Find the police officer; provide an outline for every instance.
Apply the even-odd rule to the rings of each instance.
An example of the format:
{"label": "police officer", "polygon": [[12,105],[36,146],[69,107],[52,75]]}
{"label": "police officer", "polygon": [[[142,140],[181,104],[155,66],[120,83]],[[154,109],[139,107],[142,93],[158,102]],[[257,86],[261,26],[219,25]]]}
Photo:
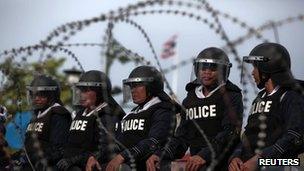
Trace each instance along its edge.
{"label": "police officer", "polygon": [[127,79],[123,80],[124,89],[125,95],[131,93],[132,99],[137,106],[131,110],[131,112],[126,115],[118,126],[117,137],[118,142],[115,151],[117,155],[107,164],[106,171],[113,171],[119,168],[121,164],[128,165],[132,168],[136,166],[136,170],[146,170],[145,165],[146,160],[159,146],[163,146],[166,142],[174,125],[175,111],[175,106],[168,95],[164,91],[164,85],[162,75],[156,68],[149,66],[139,66],[132,71]]}
{"label": "police officer", "polygon": [[8,145],[7,141],[5,139],[5,134],[6,132],[5,125],[4,125],[6,121],[7,114],[7,110],[5,106],[0,105],[0,170],[6,171],[7,170],[11,169],[10,166],[10,158],[6,150],[5,149]]}
{"label": "police officer", "polygon": [[55,80],[50,77],[43,75],[39,75],[31,82],[30,86],[27,86],[28,100],[29,104],[31,104],[33,109],[33,117],[27,127],[25,138],[25,151],[29,157],[26,164],[23,166],[22,170],[32,170],[34,166],[38,170],[45,170],[46,166],[53,167],[62,157],[63,151],[63,147],[67,140],[68,129],[71,122],[71,116],[69,112],[63,105],[60,99],[60,89],[59,84]]}
{"label": "police officer", "polygon": [[88,159],[91,155],[98,151],[98,146],[100,144],[101,152],[98,156],[100,163],[108,162],[110,153],[108,151],[108,139],[106,131],[99,128],[103,127],[108,129],[106,130],[113,133],[115,123],[119,121],[125,114],[121,108],[113,98],[111,94],[111,84],[110,80],[103,72],[95,70],[85,72],[81,76],[79,82],[75,84],[74,95],[74,99],[80,99],[73,105],[80,105],[83,107],[77,113],[70,126],[68,142],[65,148],[64,157],[56,165],[62,170],[84,170]]}
{"label": "police officer", "polygon": [[239,147],[235,152],[229,166],[229,171],[238,170],[253,170],[257,169],[257,162],[258,158],[296,158],[300,151],[303,144],[303,137],[304,129],[303,125],[304,101],[300,94],[293,90],[295,83],[290,70],[290,57],[286,48],[279,44],[273,43],[262,43],[254,48],[249,55],[243,58],[244,62],[250,62],[253,66],[252,74],[257,86],[261,90],[253,102],[248,118],[248,122],[245,128],[244,135],[242,142]]}
{"label": "police officer", "polygon": [[6,132],[5,126],[5,124],[7,117],[7,110],[5,106],[0,105],[0,131],[4,136]]}
{"label": "police officer", "polygon": [[[184,110],[181,115],[181,122],[177,130],[174,138],[172,138],[168,146],[164,149],[165,153],[157,153],[150,158],[147,162],[148,170],[155,170],[155,162],[159,161],[161,157],[164,161],[168,160],[170,161],[182,157],[189,146],[191,157],[186,162],[186,170],[198,170],[204,168],[210,164],[213,155],[211,149],[202,133],[204,133],[214,149],[216,159],[218,160],[219,165],[215,170],[226,169],[224,166],[228,161],[222,160],[227,158],[231,149],[237,142],[240,128],[243,109],[241,90],[235,85],[228,80],[228,77],[231,65],[227,56],[221,49],[213,47],[209,47],[200,52],[194,62],[194,71],[196,79],[186,85],[187,96],[183,101]],[[226,144],[230,145],[226,149]],[[225,152],[224,149],[229,150]],[[165,167],[163,164],[161,167]]]}

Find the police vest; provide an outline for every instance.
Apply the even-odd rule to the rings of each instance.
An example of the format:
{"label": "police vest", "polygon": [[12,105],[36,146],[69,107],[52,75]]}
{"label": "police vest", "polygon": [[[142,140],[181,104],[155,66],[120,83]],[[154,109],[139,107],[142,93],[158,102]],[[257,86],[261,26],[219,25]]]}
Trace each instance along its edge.
{"label": "police vest", "polygon": [[154,113],[159,109],[161,108],[166,109],[172,106],[170,105],[172,104],[163,101],[153,105],[146,110],[141,111],[137,113],[129,113],[120,123],[120,127],[119,131],[120,131],[119,141],[127,148],[129,148],[135,145],[142,140],[148,138],[149,133],[151,126],[151,118]]}
{"label": "police vest", "polygon": [[45,110],[35,114],[36,117],[31,120],[28,125],[26,131],[26,141],[32,139],[31,137],[33,133],[37,135],[37,139],[43,141],[48,142],[49,140],[50,125],[51,119],[50,121],[52,114],[52,110],[50,110],[54,107],[62,107],[58,104],[56,103],[52,106],[51,106]]}
{"label": "police vest", "polygon": [[69,134],[67,146],[65,149],[65,153],[64,156],[66,157],[70,157],[74,155],[78,155],[79,153],[86,152],[92,152],[97,151],[98,147],[99,133],[99,129],[97,119],[97,113],[101,118],[105,113],[104,108],[109,106],[108,105],[107,103],[102,103],[93,110],[87,113],[86,114],[86,109],[84,109],[78,112],[72,122],[69,129]]}
{"label": "police vest", "polygon": [[[41,112],[35,114],[36,117],[31,120],[28,125],[26,130],[25,139],[25,149],[26,147],[28,153],[31,154],[36,154],[37,152],[37,147],[33,147],[37,139],[38,140],[40,145],[40,148],[43,149],[47,148],[49,145],[50,139],[49,135],[52,128],[51,122],[51,118],[54,113],[61,114],[68,114],[69,112],[63,107],[56,103],[54,105]],[[31,137],[36,134],[36,138]],[[36,156],[32,156],[30,157],[34,157]]]}
{"label": "police vest", "polygon": [[224,116],[225,109],[229,110],[225,107],[225,103],[223,99],[223,94],[218,90],[214,92],[211,96],[204,98],[198,98],[195,92],[195,89],[191,89],[193,90],[189,91],[187,97],[184,99],[183,104],[187,112],[182,114],[185,116],[182,116],[186,121],[188,123],[187,128],[188,129],[187,133],[188,133],[187,137],[189,141],[191,154],[196,152],[202,147],[206,146],[205,140],[200,132],[197,128],[192,121],[195,121],[207,136],[209,140],[213,139],[219,131],[223,130],[221,123]]}
{"label": "police vest", "polygon": [[269,96],[265,95],[265,90],[261,91],[253,102],[248,118],[248,123],[245,128],[245,145],[247,153],[254,154],[254,150],[258,147],[256,142],[259,140],[258,136],[261,131],[260,125],[263,123],[267,125],[265,129],[264,128],[264,133],[266,133],[266,137],[262,139],[265,143],[265,147],[274,144],[281,135],[284,129],[285,124],[283,119],[281,115],[280,108],[281,108],[280,103],[281,99],[286,91],[286,90],[280,87],[273,95]]}
{"label": "police vest", "polygon": [[99,135],[98,132],[99,132],[96,119],[98,118],[94,115],[88,116],[83,116],[82,113],[84,112],[81,112],[76,115],[70,126],[69,132],[69,136],[67,145],[69,149],[69,152],[65,152],[66,157],[78,154],[82,152],[83,151],[92,151],[97,150],[98,143],[97,145],[96,142],[98,142]]}

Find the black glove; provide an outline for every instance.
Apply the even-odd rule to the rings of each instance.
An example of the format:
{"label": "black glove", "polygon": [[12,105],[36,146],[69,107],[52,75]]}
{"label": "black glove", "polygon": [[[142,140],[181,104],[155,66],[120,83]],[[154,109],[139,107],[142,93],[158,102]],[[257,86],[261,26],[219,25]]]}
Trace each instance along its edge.
{"label": "black glove", "polygon": [[72,157],[68,158],[64,158],[59,161],[56,165],[60,170],[64,170],[64,171],[71,167],[72,166],[76,164],[81,164],[81,163],[85,158],[85,156],[83,155],[79,155]]}
{"label": "black glove", "polygon": [[28,163],[28,161],[25,154],[22,150],[19,150],[19,151],[15,153],[11,156],[12,162],[13,164],[17,166],[21,166],[27,163]]}
{"label": "black glove", "polygon": [[63,158],[65,159],[61,159],[56,165],[60,170],[64,170],[64,171],[68,169],[70,167],[75,164],[70,158]]}

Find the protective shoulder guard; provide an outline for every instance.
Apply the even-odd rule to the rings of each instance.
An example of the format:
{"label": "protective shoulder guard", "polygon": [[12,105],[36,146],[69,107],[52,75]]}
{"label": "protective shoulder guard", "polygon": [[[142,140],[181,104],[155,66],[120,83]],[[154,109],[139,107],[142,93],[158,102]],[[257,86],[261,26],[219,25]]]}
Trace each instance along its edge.
{"label": "protective shoulder guard", "polygon": [[303,89],[304,87],[304,81],[302,80],[296,80],[300,85]]}
{"label": "protective shoulder guard", "polygon": [[185,90],[189,92],[190,91],[194,89],[198,86],[200,85],[200,84],[196,78],[194,81],[190,82],[186,85]]}
{"label": "protective shoulder guard", "polygon": [[61,106],[54,106],[53,108],[52,106],[51,112],[54,114],[64,115],[71,116],[71,114],[65,107]]}
{"label": "protective shoulder guard", "polygon": [[161,108],[169,110],[173,110],[175,114],[180,113],[181,111],[181,105],[174,101],[170,101],[172,102],[161,102],[157,108]]}
{"label": "protective shoulder guard", "polygon": [[[303,80],[295,79],[295,81],[301,86],[296,88],[295,87],[296,91],[301,92],[302,92],[302,91],[304,88],[304,81]],[[302,90],[301,91],[301,89],[302,89]]]}
{"label": "protective shoulder guard", "polygon": [[225,86],[228,91],[239,92],[239,94],[242,90],[236,85],[231,82],[232,81],[227,80],[226,85],[227,86]]}

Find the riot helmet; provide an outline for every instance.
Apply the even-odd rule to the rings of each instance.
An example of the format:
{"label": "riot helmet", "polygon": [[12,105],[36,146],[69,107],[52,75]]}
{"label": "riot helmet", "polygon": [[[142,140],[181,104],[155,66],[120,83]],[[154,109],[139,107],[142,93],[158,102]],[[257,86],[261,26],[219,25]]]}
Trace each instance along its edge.
{"label": "riot helmet", "polygon": [[112,88],[110,80],[106,74],[100,71],[95,70],[91,70],[84,73],[80,76],[79,82],[74,84],[73,89],[73,105],[80,105],[81,95],[80,95],[82,91],[84,91],[91,90],[96,92],[96,102],[95,106],[102,102],[108,101],[109,96],[111,96],[111,88]]}
{"label": "riot helmet", "polygon": [[275,85],[282,85],[289,84],[293,82],[293,78],[290,69],[291,62],[290,61],[290,57],[289,53],[285,47],[279,44],[275,43],[262,43],[253,48],[254,49],[250,52],[249,56],[244,56],[242,61],[253,64],[253,66],[257,68],[259,73],[259,77],[260,81],[257,86],[259,89],[264,88],[266,82],[271,78],[271,79]]}
{"label": "riot helmet", "polygon": [[219,76],[218,81],[221,82],[221,81],[226,82],[228,78],[230,71],[231,66],[232,68],[232,64],[230,62],[228,57],[224,51],[218,48],[214,47],[209,47],[200,52],[197,57],[194,61],[193,66],[193,71],[195,75],[196,79],[200,79],[198,75],[198,74],[200,70],[209,69],[213,71],[219,71]]}
{"label": "riot helmet", "polygon": [[140,66],[134,69],[133,69],[128,78],[123,80],[123,88],[124,102],[128,101],[130,99],[131,95],[131,88],[136,85],[144,85],[146,88],[147,97],[158,96],[164,92],[164,84],[162,75],[155,67],[149,66]]}
{"label": "riot helmet", "polygon": [[[61,100],[60,99],[60,87],[57,81],[48,76],[43,75],[39,75],[34,78],[30,85],[26,87],[27,89],[27,98],[28,104],[32,106],[34,110],[38,109],[42,109],[46,107],[48,107],[53,104],[56,103],[62,104]],[[47,99],[47,104],[45,105],[41,105],[37,104],[36,105],[34,101],[37,96],[44,97],[48,98]]]}

